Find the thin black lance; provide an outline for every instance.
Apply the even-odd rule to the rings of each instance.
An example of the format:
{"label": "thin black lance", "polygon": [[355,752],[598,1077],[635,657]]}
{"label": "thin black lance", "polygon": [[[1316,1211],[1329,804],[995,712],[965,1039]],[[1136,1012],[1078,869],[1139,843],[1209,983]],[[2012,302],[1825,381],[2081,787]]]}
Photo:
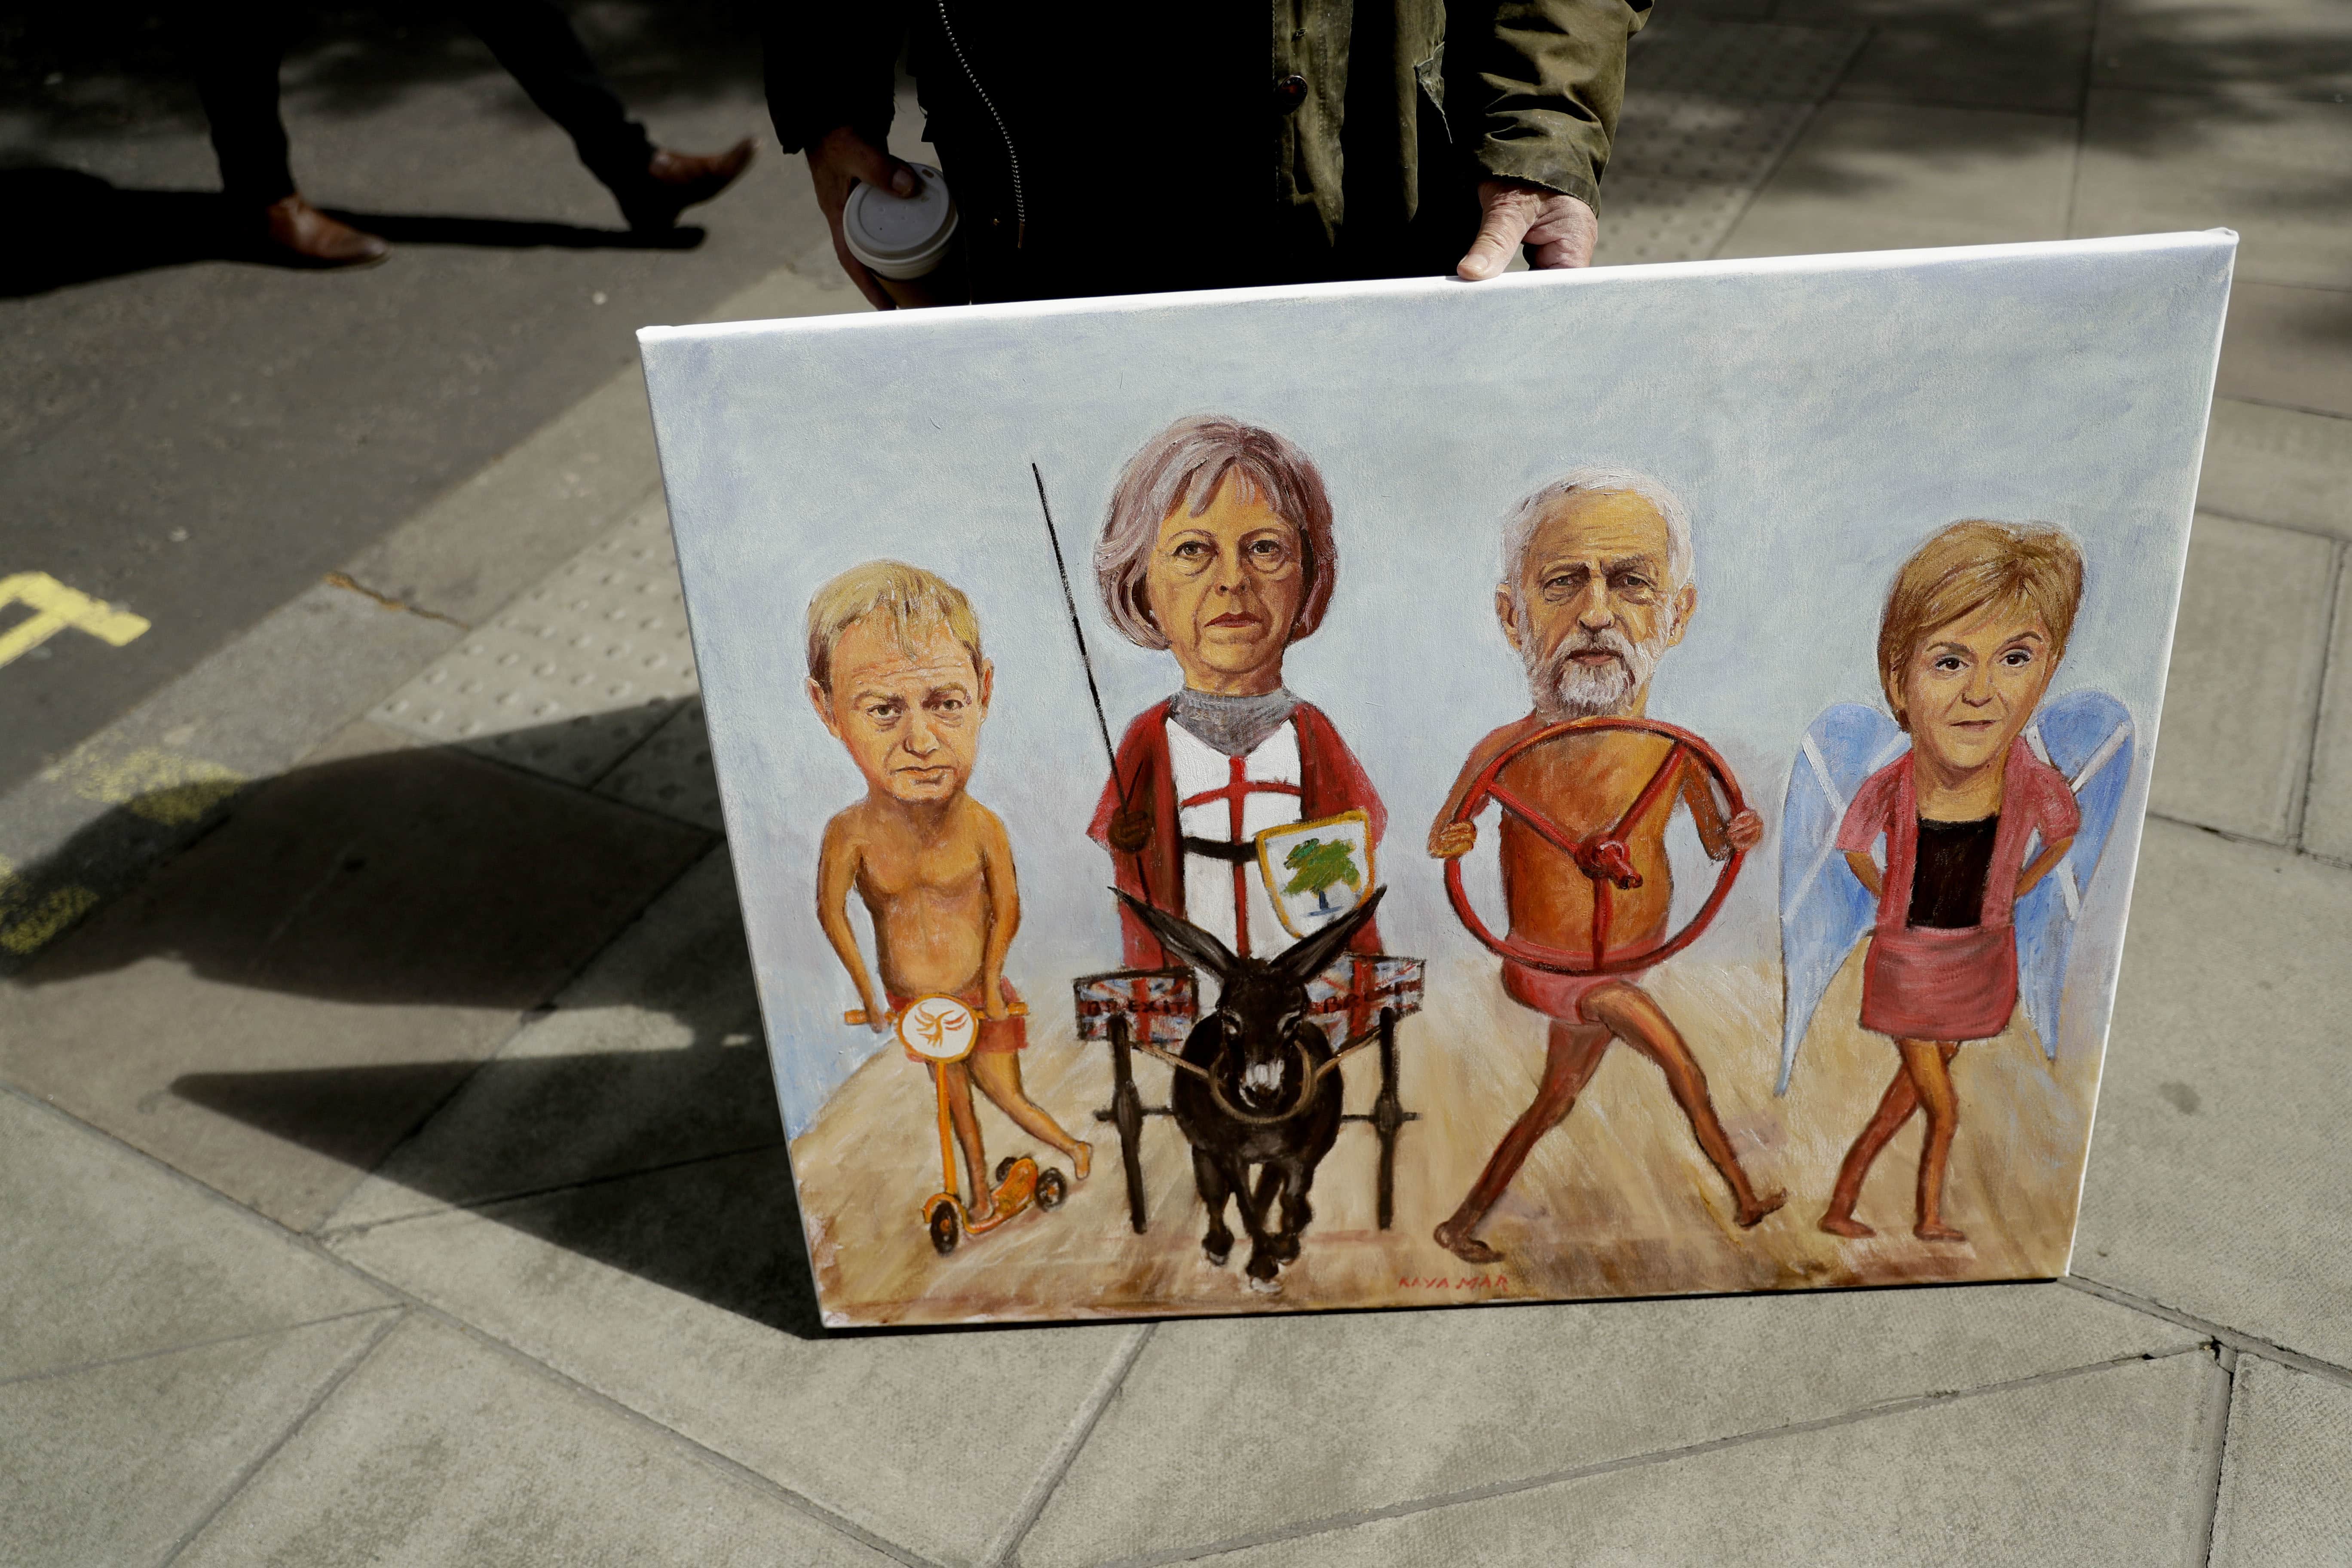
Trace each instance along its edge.
{"label": "thin black lance", "polygon": [[[1110,737],[1081,621],[1066,572],[1066,566],[1038,465],[1033,462],[1031,467],[1068,616],[1078,649],[1100,735],[1109,763],[1112,786],[1122,816],[1129,810],[1126,784],[1120,774],[1116,749]],[[1133,851],[1139,889],[1147,904],[1155,903],[1149,887],[1148,872],[1141,850]]]}

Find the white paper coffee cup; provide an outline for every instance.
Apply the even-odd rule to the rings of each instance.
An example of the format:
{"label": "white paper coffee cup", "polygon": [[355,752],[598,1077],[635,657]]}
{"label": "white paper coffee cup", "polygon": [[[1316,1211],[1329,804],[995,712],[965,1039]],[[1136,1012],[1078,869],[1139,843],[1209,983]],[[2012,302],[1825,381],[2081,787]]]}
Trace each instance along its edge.
{"label": "white paper coffee cup", "polygon": [[959,221],[956,205],[939,170],[924,164],[908,164],[921,181],[917,194],[907,198],[861,182],[850,192],[843,214],[843,239],[856,260],[883,279],[904,281],[923,278],[935,271],[949,256]]}

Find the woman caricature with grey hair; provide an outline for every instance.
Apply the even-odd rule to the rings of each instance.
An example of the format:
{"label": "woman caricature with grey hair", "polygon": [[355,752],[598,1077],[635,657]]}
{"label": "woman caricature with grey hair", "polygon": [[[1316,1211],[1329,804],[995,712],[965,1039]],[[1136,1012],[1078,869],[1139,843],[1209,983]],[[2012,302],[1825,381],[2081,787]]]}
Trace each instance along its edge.
{"label": "woman caricature with grey hair", "polygon": [[[1238,954],[1271,955],[1291,942],[1259,867],[1255,836],[1269,828],[1363,813],[1367,862],[1385,826],[1385,810],[1370,780],[1326,716],[1285,688],[1282,667],[1288,646],[1314,633],[1323,619],[1338,575],[1331,509],[1319,472],[1301,450],[1277,433],[1218,416],[1182,419],[1150,440],[1123,468],[1093,556],[1097,590],[1111,624],[1139,647],[1170,651],[1183,678],[1180,690],[1139,714],[1128,727],[1088,833],[1112,853],[1119,889],[1214,933]],[[1132,968],[1168,966],[1158,940],[1122,906],[1125,962]],[[1378,933],[1369,921],[1350,943],[1359,952],[1380,952]]]}

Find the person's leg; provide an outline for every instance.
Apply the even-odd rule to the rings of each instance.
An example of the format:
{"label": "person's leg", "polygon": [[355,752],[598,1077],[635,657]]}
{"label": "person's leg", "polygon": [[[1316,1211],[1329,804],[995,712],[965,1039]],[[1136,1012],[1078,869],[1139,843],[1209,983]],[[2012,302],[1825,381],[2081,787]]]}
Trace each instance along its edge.
{"label": "person's leg", "polygon": [[252,5],[191,8],[185,16],[184,32],[198,94],[205,113],[226,199],[239,208],[265,208],[297,191],[290,169],[289,142],[278,111],[280,63],[291,21],[283,5],[257,0]]}
{"label": "person's leg", "polygon": [[1853,1239],[1875,1236],[1875,1230],[1852,1217],[1869,1168],[1887,1142],[1918,1107],[1918,1097],[1907,1068],[1899,1065],[1873,1115],[1861,1131],[1844,1157],[1827,1208],[1819,1225],[1823,1231]]}
{"label": "person's leg", "polygon": [[390,253],[387,243],[319,212],[299,195],[290,171],[289,142],[278,111],[280,59],[293,23],[288,6],[271,0],[257,0],[250,5],[191,7],[184,32],[222,176],[224,200],[233,234],[261,244],[280,261],[316,268],[353,268],[378,262]]}
{"label": "person's leg", "polygon": [[1965,1234],[1943,1222],[1941,1203],[1949,1152],[1957,1129],[1959,1110],[1948,1068],[1958,1049],[1956,1045],[1906,1039],[1898,1042],[1906,1072],[1911,1079],[1927,1118],[1927,1131],[1919,1165],[1914,1236],[1931,1241],[1965,1241]]}
{"label": "person's leg", "polygon": [[1091,1145],[1068,1135],[1048,1114],[1026,1097],[1021,1076],[1018,1051],[978,1051],[968,1058],[973,1079],[982,1092],[1019,1127],[1072,1160],[1076,1180],[1085,1180],[1090,1170]]}
{"label": "person's leg", "polygon": [[537,106],[571,136],[583,164],[614,194],[633,229],[667,229],[685,207],[714,197],[737,177],[751,160],[754,143],[748,138],[726,153],[705,157],[656,149],[642,125],[630,119],[618,96],[594,65],[564,12],[551,0],[464,0],[463,17]]}
{"label": "person's leg", "polygon": [[991,1183],[982,1134],[971,1096],[971,1078],[964,1061],[932,1064],[932,1072],[942,1077],[947,1086],[950,1120],[966,1163],[970,1187],[964,1195],[967,1210],[977,1217],[992,1212]]}
{"label": "person's leg", "polygon": [[1738,1224],[1749,1228],[1786,1204],[1786,1191],[1777,1190],[1760,1196],[1754,1191],[1716,1113],[1704,1072],[1670,1019],[1648,994],[1629,984],[1605,985],[1588,994],[1583,1003],[1584,1014],[1638,1048],[1658,1065],[1704,1152],[1732,1190],[1738,1207]]}
{"label": "person's leg", "polygon": [[1471,1234],[1511,1182],[1538,1139],[1566,1117],[1598,1066],[1612,1036],[1605,1026],[1553,1019],[1549,1028],[1544,1074],[1533,1101],[1507,1131],[1462,1205],[1433,1233],[1438,1243],[1469,1262],[1494,1262],[1502,1255]]}
{"label": "person's leg", "polygon": [[629,119],[621,101],[593,62],[564,12],[551,0],[465,0],[459,13],[533,102],[572,137],[582,163],[605,184],[643,177],[655,148],[643,128]]}

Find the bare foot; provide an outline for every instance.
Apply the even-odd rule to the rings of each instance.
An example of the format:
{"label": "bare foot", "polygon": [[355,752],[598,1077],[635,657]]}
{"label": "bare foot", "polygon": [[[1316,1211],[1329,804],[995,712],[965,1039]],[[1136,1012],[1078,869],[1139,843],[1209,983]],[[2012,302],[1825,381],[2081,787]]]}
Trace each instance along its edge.
{"label": "bare foot", "polygon": [[1751,1228],[1786,1205],[1788,1195],[1785,1190],[1776,1190],[1755,1200],[1753,1204],[1740,1208],[1738,1217],[1738,1225],[1744,1229]]}
{"label": "bare foot", "polygon": [[1463,1259],[1475,1263],[1490,1263],[1502,1261],[1503,1254],[1468,1233],[1470,1226],[1449,1220],[1437,1227],[1433,1236],[1438,1244]]}
{"label": "bare foot", "polygon": [[1074,1178],[1077,1181],[1084,1182],[1090,1173],[1092,1147],[1090,1143],[1084,1142],[1076,1142],[1069,1155],[1073,1167]]}
{"label": "bare foot", "polygon": [[1963,1232],[1939,1221],[1924,1221],[1914,1226],[1914,1236],[1922,1240],[1940,1242],[1964,1242],[1968,1239]]}
{"label": "bare foot", "polygon": [[1867,1238],[1876,1236],[1874,1229],[1854,1219],[1851,1215],[1832,1213],[1824,1215],[1819,1223],[1819,1228],[1827,1233],[1850,1238]]}

